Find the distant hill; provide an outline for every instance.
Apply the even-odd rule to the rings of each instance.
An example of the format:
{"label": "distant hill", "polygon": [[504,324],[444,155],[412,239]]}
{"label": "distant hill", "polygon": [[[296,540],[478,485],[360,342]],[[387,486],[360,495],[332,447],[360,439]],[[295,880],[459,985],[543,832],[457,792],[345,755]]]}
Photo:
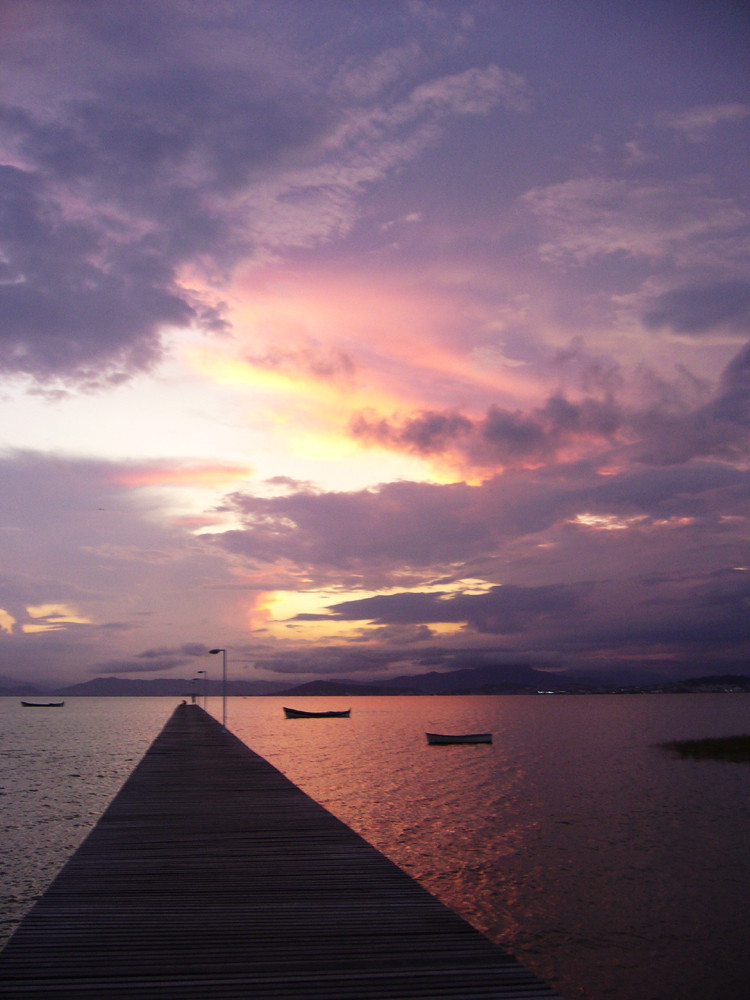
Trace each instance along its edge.
{"label": "distant hill", "polygon": [[[476,667],[444,672],[433,671],[428,673],[398,676],[385,682],[366,683],[347,679],[320,679],[289,687],[283,683],[262,680],[254,681],[228,680],[227,691],[232,696],[257,696],[281,694],[293,696],[344,696],[413,694],[520,693],[531,692],[550,687],[566,688],[579,686],[583,680],[565,675],[551,675],[524,664],[509,664]],[[203,693],[202,682],[176,678],[149,679],[108,677],[98,677],[88,681],[58,689],[55,694],[67,696],[166,696],[183,698]],[[207,695],[214,697],[221,693],[221,681],[208,680]]]}
{"label": "distant hill", "polygon": [[[56,693],[69,696],[167,696],[185,698],[193,693],[203,695],[202,682],[176,678],[150,679],[136,679],[112,677],[98,677],[91,680],[59,689]],[[235,681],[227,683],[227,692],[235,696],[262,695],[279,693],[285,689],[285,684],[260,680],[256,681]],[[221,682],[208,680],[206,684],[206,691],[209,696],[214,697],[221,693]]]}
{"label": "distant hill", "polygon": [[31,696],[37,696],[45,693],[41,688],[33,684],[17,681],[12,678],[5,676],[0,676],[0,697]]}
{"label": "distant hill", "polygon": [[750,676],[744,675],[726,674],[724,675],[712,675],[690,678],[682,682],[684,686],[690,689],[709,688],[733,688],[750,692]]}
{"label": "distant hill", "polygon": [[[289,687],[284,682],[228,680],[227,693],[233,696],[283,695],[293,697],[315,696],[410,695],[489,694],[527,694],[551,690],[566,692],[646,691],[653,690],[681,692],[727,690],[750,691],[750,675],[712,675],[648,684],[637,684],[609,679],[541,671],[526,664],[497,664],[449,671],[401,675],[384,682],[368,683],[346,679],[320,679]],[[0,677],[0,697],[69,696],[130,697],[159,696],[188,698],[193,694],[203,696],[203,684],[195,679],[166,678],[154,679],[99,677],[81,683],[58,688],[36,686]],[[222,694],[221,680],[208,680],[206,686],[207,696],[216,697]]]}
{"label": "distant hill", "polygon": [[389,679],[386,684],[374,684],[336,680],[316,680],[284,691],[284,695],[342,695],[346,696],[386,694],[466,694],[529,693],[552,688],[566,690],[576,689],[591,682],[581,677],[559,674],[551,674],[537,670],[525,664],[489,665],[443,672],[432,671],[427,673],[403,675]]}
{"label": "distant hill", "polygon": [[418,693],[415,691],[408,691],[390,684],[386,685],[334,680],[316,680],[283,691],[284,696],[332,696],[391,695],[409,693]]}
{"label": "distant hill", "polygon": [[586,679],[567,674],[552,674],[535,669],[525,664],[494,664],[443,672],[434,671],[417,675],[406,675],[391,679],[390,684],[398,689],[407,688],[426,694],[480,694],[532,692],[549,689],[572,689],[590,682]]}

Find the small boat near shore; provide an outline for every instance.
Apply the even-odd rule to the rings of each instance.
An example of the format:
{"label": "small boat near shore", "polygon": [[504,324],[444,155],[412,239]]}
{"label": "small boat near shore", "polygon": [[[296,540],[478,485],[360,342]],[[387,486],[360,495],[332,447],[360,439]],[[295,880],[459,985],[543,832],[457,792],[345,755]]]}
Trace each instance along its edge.
{"label": "small boat near shore", "polygon": [[287,718],[348,718],[352,709],[342,710],[323,711],[321,712],[307,711],[286,707],[283,710]]}
{"label": "small boat near shore", "polygon": [[52,708],[63,707],[65,703],[64,701],[56,702],[48,702],[42,703],[23,701],[22,699],[21,704],[24,707],[35,707]]}
{"label": "small boat near shore", "polygon": [[459,734],[454,735],[433,733],[427,732],[426,736],[428,744],[433,745],[464,744],[492,744],[492,732],[483,733]]}

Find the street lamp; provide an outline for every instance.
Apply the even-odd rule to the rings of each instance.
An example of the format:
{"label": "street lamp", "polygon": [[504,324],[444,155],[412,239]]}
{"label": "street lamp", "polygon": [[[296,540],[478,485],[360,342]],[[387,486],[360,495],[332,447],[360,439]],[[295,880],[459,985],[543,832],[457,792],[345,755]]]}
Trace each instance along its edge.
{"label": "street lamp", "polygon": [[198,670],[197,673],[199,675],[203,675],[202,682],[203,693],[204,699],[204,712],[207,708],[207,687],[206,670]]}
{"label": "street lamp", "polygon": [[226,653],[226,649],[222,648],[210,649],[209,654],[215,654],[222,653],[222,725],[226,730],[226,680],[227,674]]}

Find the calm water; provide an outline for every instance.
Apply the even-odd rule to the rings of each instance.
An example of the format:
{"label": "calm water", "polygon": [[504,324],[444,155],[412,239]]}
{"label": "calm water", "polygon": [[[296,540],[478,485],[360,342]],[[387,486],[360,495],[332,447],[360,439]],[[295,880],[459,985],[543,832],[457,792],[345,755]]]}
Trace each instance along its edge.
{"label": "calm water", "polygon": [[[349,720],[285,720],[280,699],[229,699],[228,728],[455,909],[572,1000],[745,1000],[750,969],[748,940],[750,765],[681,760],[655,747],[664,740],[750,732],[750,695],[394,698],[294,699],[296,708],[353,707]],[[0,700],[0,783],[3,841],[0,929],[3,940],[93,824],[173,710],[171,699],[76,699],[57,711],[21,709],[17,700]],[[423,734],[427,731],[494,731],[493,746],[428,747]],[[221,703],[209,698],[208,710],[218,715]]]}

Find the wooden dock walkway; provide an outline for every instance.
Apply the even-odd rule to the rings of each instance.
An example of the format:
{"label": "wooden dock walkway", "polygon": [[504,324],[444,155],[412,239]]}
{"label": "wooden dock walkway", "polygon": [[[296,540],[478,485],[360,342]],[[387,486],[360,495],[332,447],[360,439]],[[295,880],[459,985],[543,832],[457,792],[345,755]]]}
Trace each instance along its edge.
{"label": "wooden dock walkway", "polygon": [[197,706],[179,706],[96,826],[0,953],[0,995],[6,1000],[228,1000],[242,997],[257,1000],[512,1000],[558,996],[235,737]]}

